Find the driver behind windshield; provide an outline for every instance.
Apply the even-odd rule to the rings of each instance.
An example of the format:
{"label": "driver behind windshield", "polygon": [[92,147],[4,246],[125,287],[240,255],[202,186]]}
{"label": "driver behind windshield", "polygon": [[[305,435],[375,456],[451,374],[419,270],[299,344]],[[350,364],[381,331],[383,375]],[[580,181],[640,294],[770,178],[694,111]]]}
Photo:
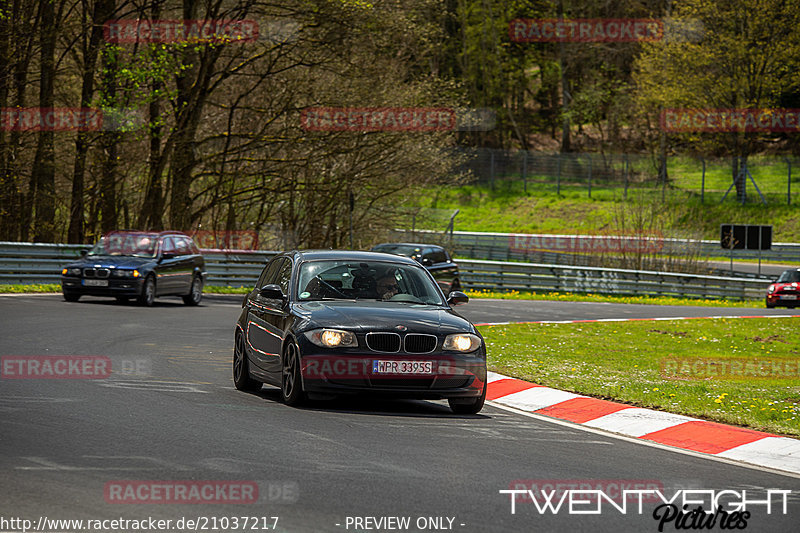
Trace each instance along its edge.
{"label": "driver behind windshield", "polygon": [[399,288],[396,277],[393,273],[388,273],[377,280],[376,288],[379,299],[387,300],[391,298],[399,292]]}

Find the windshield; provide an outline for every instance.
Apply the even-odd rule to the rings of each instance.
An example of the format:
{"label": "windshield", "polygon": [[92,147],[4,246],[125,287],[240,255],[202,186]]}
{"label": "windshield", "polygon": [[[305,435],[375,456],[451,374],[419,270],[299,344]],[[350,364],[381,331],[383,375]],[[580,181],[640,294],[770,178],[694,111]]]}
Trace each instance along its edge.
{"label": "windshield", "polygon": [[117,256],[148,257],[148,258],[155,257],[157,253],[158,236],[154,234],[140,233],[129,233],[116,232],[105,235],[88,253],[88,255]]}
{"label": "windshield", "polygon": [[788,270],[783,272],[777,281],[783,283],[800,282],[800,270]]}
{"label": "windshield", "polygon": [[434,305],[443,305],[443,301],[436,286],[421,267],[378,261],[367,262],[345,261],[311,261],[301,264],[298,282],[298,299],[302,301],[333,299],[376,300]]}

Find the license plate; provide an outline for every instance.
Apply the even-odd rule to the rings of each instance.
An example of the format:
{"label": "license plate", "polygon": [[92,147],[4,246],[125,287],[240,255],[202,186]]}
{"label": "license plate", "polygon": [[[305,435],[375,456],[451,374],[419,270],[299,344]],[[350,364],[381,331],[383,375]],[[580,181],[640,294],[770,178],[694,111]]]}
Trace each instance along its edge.
{"label": "license plate", "polygon": [[83,282],[84,286],[105,287],[109,286],[108,285],[108,280],[98,280],[86,279]]}
{"label": "license plate", "polygon": [[395,361],[373,360],[373,374],[433,374],[433,361]]}
{"label": "license plate", "polygon": [[780,295],[780,299],[787,300],[797,300],[797,295]]}

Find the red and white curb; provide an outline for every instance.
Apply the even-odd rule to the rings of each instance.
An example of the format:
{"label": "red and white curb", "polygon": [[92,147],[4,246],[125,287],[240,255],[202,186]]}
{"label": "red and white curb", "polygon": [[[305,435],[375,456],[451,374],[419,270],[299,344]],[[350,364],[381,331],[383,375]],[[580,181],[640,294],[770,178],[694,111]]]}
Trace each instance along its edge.
{"label": "red and white curb", "polygon": [[525,411],[661,444],[771,468],[800,474],[800,440],[659,411],[634,407],[629,405],[584,396],[551,388],[489,372],[487,394],[487,400]]}

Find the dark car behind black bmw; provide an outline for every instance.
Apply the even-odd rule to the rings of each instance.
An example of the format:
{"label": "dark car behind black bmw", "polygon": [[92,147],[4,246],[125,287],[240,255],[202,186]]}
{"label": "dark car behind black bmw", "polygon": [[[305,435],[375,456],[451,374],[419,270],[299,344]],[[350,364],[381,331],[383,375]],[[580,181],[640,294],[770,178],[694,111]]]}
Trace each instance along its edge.
{"label": "dark car behind black bmw", "polygon": [[235,333],[233,372],[235,386],[241,390],[259,390],[263,382],[281,387],[283,400],[292,406],[300,403],[310,394],[323,397],[337,394],[366,393],[425,399],[447,399],[455,413],[477,413],[483,406],[486,393],[486,354],[484,341],[472,324],[453,310],[451,306],[467,302],[467,296],[455,290],[447,300],[430,274],[413,259],[382,253],[338,251],[294,251],[280,254],[268,263],[252,290],[245,298]]}
{"label": "dark car behind black bmw", "polygon": [[181,295],[186,305],[197,305],[201,301],[204,278],[206,274],[204,260],[199,250],[190,237],[182,233],[173,231],[157,232],[114,231],[107,234],[80,260],[67,265],[62,270],[61,284],[65,301],[77,301],[82,295],[103,296],[114,296],[120,303],[135,297],[140,305],[151,306],[156,296]]}
{"label": "dark car behind black bmw", "polygon": [[424,266],[432,275],[446,295],[453,291],[461,290],[461,285],[458,267],[444,247],[438,245],[414,243],[382,243],[373,247],[370,251],[395,254],[405,256],[414,259]]}

